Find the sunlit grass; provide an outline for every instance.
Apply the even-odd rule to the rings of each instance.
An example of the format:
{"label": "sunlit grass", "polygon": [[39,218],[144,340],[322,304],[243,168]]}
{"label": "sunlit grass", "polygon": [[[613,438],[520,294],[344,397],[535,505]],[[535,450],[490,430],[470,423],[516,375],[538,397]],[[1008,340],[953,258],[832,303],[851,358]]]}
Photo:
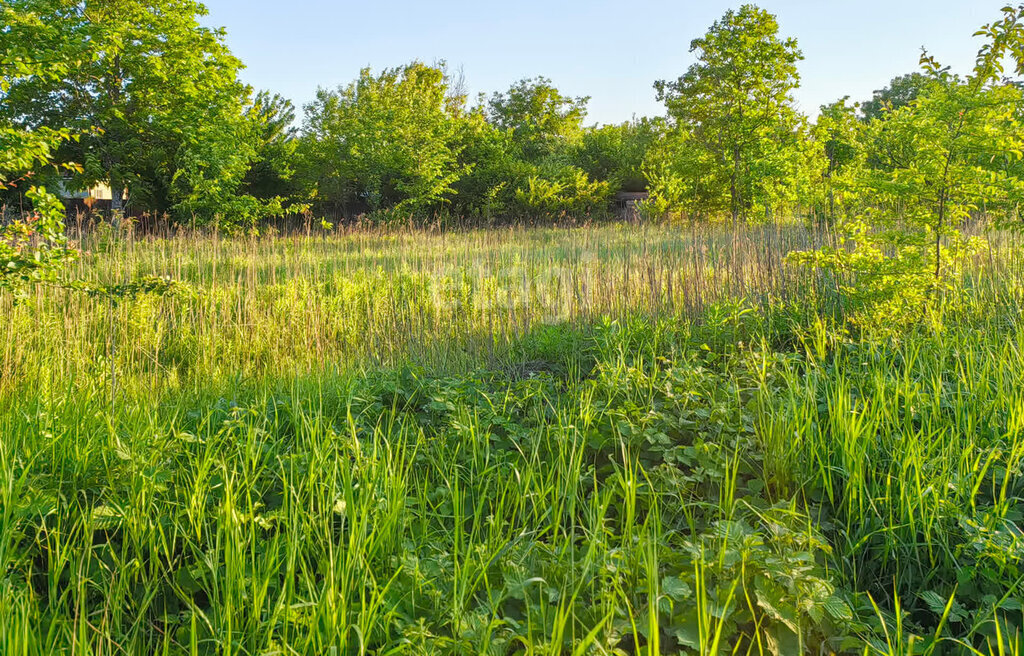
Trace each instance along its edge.
{"label": "sunlit grass", "polygon": [[0,298],[0,545],[0,654],[617,654],[734,653],[1021,654],[1024,368],[1019,248],[999,235],[962,282],[968,295],[900,335],[849,332],[841,326],[833,284],[782,262],[785,253],[829,238],[795,225],[730,232],[707,226],[605,226],[586,229],[363,233],[239,240],[182,235],[165,240],[86,238],[76,276],[107,284],[163,274],[185,283],[176,295],[113,302],[41,287],[20,304]]}

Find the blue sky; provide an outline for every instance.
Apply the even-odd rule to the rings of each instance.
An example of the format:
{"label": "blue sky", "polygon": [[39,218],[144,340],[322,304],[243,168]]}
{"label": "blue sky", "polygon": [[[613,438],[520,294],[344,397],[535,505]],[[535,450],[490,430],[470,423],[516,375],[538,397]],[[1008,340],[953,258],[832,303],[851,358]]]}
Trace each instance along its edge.
{"label": "blue sky", "polygon": [[[206,0],[210,14],[203,22],[228,29],[228,45],[247,66],[241,76],[249,84],[281,93],[300,106],[313,98],[318,86],[331,87],[351,81],[365,65],[379,70],[417,59],[429,62],[441,59],[464,71],[471,94],[503,90],[519,78],[546,75],[566,94],[592,96],[587,123],[621,122],[635,116],[663,114],[663,107],[654,99],[653,81],[678,77],[692,61],[688,44],[725,11],[742,3],[698,0],[617,2],[570,0],[499,2],[460,0],[365,0],[361,2],[312,0]],[[1005,0],[766,0],[757,4],[778,15],[782,35],[796,37],[805,57],[800,66],[802,82],[795,95],[802,110],[814,116],[819,105],[846,95],[861,101],[894,76],[916,69],[921,46],[925,46],[942,62],[961,72],[969,69],[979,44],[971,35],[978,26],[996,19]]]}

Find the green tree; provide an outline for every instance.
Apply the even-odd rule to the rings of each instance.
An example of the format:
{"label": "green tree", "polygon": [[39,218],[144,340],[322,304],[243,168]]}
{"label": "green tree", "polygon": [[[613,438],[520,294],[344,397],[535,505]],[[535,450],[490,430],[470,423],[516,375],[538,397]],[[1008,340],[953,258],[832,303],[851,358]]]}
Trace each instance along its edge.
{"label": "green tree", "polygon": [[1024,196],[1024,184],[1004,167],[992,167],[991,162],[1019,160],[1024,149],[1024,129],[1017,117],[1024,98],[1018,87],[1003,80],[1003,59],[1022,43],[1024,6],[1004,9],[1004,17],[977,32],[989,39],[979,52],[973,72],[964,79],[953,77],[925,52],[921,59],[923,73],[931,80],[909,104],[886,112],[885,118],[869,122],[864,139],[883,166],[864,166],[854,181],[865,211],[839,224],[840,244],[813,252],[795,254],[792,259],[829,270],[836,276],[857,320],[894,325],[896,317],[917,318],[930,301],[938,300],[978,242],[967,239],[960,229],[964,221],[984,208],[991,217],[1006,219],[1016,218],[1016,208]]}
{"label": "green tree", "polygon": [[[13,10],[34,15],[59,37],[76,64],[59,77],[23,77],[11,86],[4,112],[25,128],[49,127],[86,133],[78,143],[67,142],[57,157],[83,163],[82,184],[108,180],[114,193],[113,208],[120,209],[126,200],[121,193],[127,188],[129,199],[140,208],[164,209],[172,205],[189,214],[202,205],[211,206],[235,193],[252,152],[243,139],[242,113],[249,90],[236,79],[241,65],[224,44],[224,32],[201,26],[198,19],[207,13],[203,5],[193,0],[93,0],[76,2],[45,0],[8,0]],[[218,192],[219,198],[201,204],[197,199]]]}
{"label": "green tree", "polygon": [[[803,58],[794,39],[779,38],[777,21],[773,15],[753,5],[744,5],[737,11],[728,11],[704,36],[693,41],[690,48],[698,60],[676,81],[660,81],[655,84],[659,99],[664,101],[677,129],[686,135],[673,141],[695,152],[679,156],[713,167],[714,189],[723,184],[728,190],[726,207],[716,208],[730,213],[734,223],[756,207],[769,212],[785,196],[789,188],[787,181],[798,168],[800,134],[802,119],[794,109],[791,93],[799,81],[796,64]],[[718,193],[713,190],[704,204],[712,208]],[[681,170],[692,170],[692,166],[683,166]]]}
{"label": "green tree", "polygon": [[812,170],[812,179],[804,186],[811,191],[812,197],[810,202],[821,219],[833,222],[837,215],[837,207],[846,208],[845,200],[851,197],[846,191],[849,186],[849,179],[858,173],[864,157],[863,139],[864,125],[857,115],[858,105],[848,103],[848,96],[822,107],[820,113],[811,130],[811,142],[808,163]]}
{"label": "green tree", "polygon": [[452,205],[453,212],[464,218],[490,220],[509,216],[515,201],[516,190],[536,171],[536,167],[522,159],[513,145],[509,133],[500,130],[487,121],[486,114],[482,107],[476,107],[459,122],[459,160],[463,172],[459,179],[452,184],[454,195]]}
{"label": "green tree", "polygon": [[522,157],[529,161],[536,163],[551,156],[563,154],[581,138],[583,122],[589,97],[571,97],[563,95],[547,78],[537,77],[530,79],[524,79],[513,85],[505,92],[493,94],[487,101],[487,114],[490,122],[500,130],[507,132]]}
{"label": "green tree", "polygon": [[607,181],[616,188],[631,191],[644,191],[648,185],[643,172],[643,163],[648,151],[664,130],[664,120],[643,118],[616,125],[606,125],[585,129],[573,158],[576,164],[592,179]]}
{"label": "green tree", "polygon": [[644,203],[644,212],[650,215],[667,217],[684,214],[693,220],[710,218],[729,206],[729,182],[727,170],[717,164],[714,153],[696,143],[695,134],[676,128],[669,130],[652,144],[646,153],[642,170],[648,182],[649,199]]}
{"label": "green tree", "polygon": [[[73,257],[76,252],[68,246],[64,233],[64,208],[60,201],[42,185],[36,183],[46,169],[77,170],[77,166],[69,163],[59,167],[52,162],[55,152],[63,143],[75,140],[80,136],[68,130],[43,127],[29,129],[17,124],[8,112],[0,112],[0,188],[22,188],[34,207],[26,216],[0,218],[0,289],[18,289],[27,283],[53,279],[61,263]],[[0,5],[0,88],[0,106],[7,106],[10,90],[17,85],[31,81],[59,79],[77,64],[74,51],[63,34],[34,13],[17,4]]]}
{"label": "green tree", "polygon": [[293,198],[299,193],[294,178],[294,170],[298,131],[295,125],[295,108],[291,101],[277,94],[261,91],[255,97],[246,114],[251,127],[254,156],[242,182],[242,187],[245,192],[259,199],[268,200],[278,197]]}
{"label": "green tree", "polygon": [[464,111],[464,101],[452,95],[444,67],[414,62],[405,66],[386,70],[377,75],[365,68],[355,82],[333,91],[320,90],[315,101],[306,106],[301,149],[305,182],[315,192],[319,201],[345,213],[390,209],[394,212],[414,214],[437,208],[449,200],[453,192],[453,185],[469,166],[460,161],[460,119]]}
{"label": "green tree", "polygon": [[873,91],[873,97],[861,104],[861,113],[866,120],[872,120],[882,118],[885,112],[900,108],[909,104],[918,97],[923,89],[933,83],[933,78],[922,72],[916,71],[892,79],[885,88]]}

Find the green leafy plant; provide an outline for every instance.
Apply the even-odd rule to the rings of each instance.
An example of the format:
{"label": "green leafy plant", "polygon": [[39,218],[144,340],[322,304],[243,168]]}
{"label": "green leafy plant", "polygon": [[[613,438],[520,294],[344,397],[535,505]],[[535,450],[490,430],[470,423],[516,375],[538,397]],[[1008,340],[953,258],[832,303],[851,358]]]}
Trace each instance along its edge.
{"label": "green leafy plant", "polygon": [[[55,279],[58,267],[75,256],[75,250],[69,247],[64,232],[64,206],[45,186],[32,184],[47,168],[69,171],[81,170],[76,164],[55,165],[54,158],[56,152],[64,143],[77,141],[81,135],[66,128],[48,128],[28,129],[15,123],[9,115],[0,112],[0,188],[27,185],[26,196],[32,204],[32,211],[9,222],[0,223],[0,289],[22,289],[28,283]],[[67,35],[40,19],[37,14],[16,3],[0,6],[0,20],[4,26],[4,37],[0,50],[0,98],[6,106],[16,86],[30,80],[53,80],[68,72],[73,60],[67,52]]]}
{"label": "green leafy plant", "polygon": [[301,150],[306,179],[317,189],[316,201],[348,213],[385,211],[396,217],[438,208],[448,201],[454,184],[469,167],[459,161],[459,123],[464,100],[451,96],[449,77],[442,67],[415,62],[403,67],[386,70],[375,76],[367,69],[362,71],[358,80],[335,91],[319,91],[316,101],[307,106]]}
{"label": "green leafy plant", "polygon": [[848,311],[856,322],[892,326],[920,319],[923,308],[937,307],[936,302],[956,291],[950,284],[957,279],[967,259],[980,248],[980,240],[963,236],[961,225],[983,212],[996,220],[1014,217],[1024,188],[1020,179],[992,162],[1017,160],[1024,149],[1024,132],[1016,115],[1021,102],[1020,90],[1002,81],[1002,59],[1023,30],[1021,22],[1024,10],[1006,7],[1004,19],[983,28],[978,34],[989,38],[978,54],[974,71],[963,80],[953,78],[927,54],[922,55],[921,64],[929,82],[912,101],[867,124],[864,137],[879,159],[874,166],[861,165],[846,182],[859,196],[863,210],[839,223],[839,242],[816,251],[791,255],[791,261],[826,269],[835,276]]}

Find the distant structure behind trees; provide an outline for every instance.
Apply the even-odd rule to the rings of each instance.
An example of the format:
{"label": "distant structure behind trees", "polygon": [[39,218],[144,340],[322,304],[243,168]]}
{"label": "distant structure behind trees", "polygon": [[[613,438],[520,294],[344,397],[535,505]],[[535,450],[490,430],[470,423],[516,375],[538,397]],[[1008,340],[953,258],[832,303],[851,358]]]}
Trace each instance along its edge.
{"label": "distant structure behind trees", "polygon": [[113,194],[109,183],[100,182],[80,188],[75,187],[75,178],[66,176],[61,178],[56,190],[58,195],[65,205],[69,213],[109,212],[111,210]]}
{"label": "distant structure behind trees", "polygon": [[615,202],[614,204],[616,216],[621,220],[633,222],[641,218],[641,204],[649,199],[649,192],[621,191],[615,195]]}

